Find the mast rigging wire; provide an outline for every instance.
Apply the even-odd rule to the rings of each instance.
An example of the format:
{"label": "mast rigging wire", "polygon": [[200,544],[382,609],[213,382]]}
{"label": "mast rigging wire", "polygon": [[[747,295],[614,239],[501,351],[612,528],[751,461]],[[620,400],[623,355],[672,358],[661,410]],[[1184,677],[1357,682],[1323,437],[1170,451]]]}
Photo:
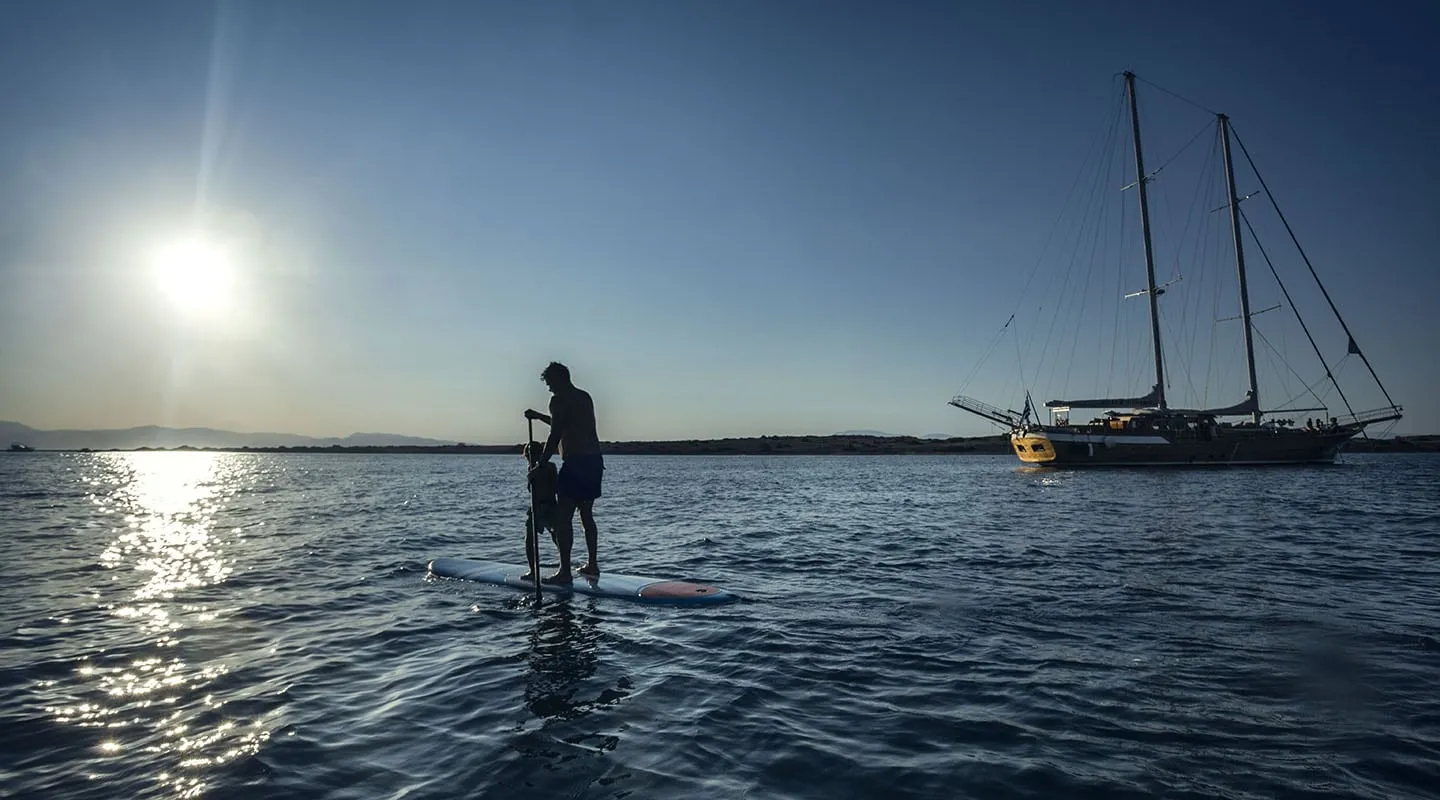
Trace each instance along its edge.
{"label": "mast rigging wire", "polygon": [[[1273,194],[1269,189],[1240,137],[1235,132],[1232,124],[1231,132],[1260,184],[1263,191],[1271,203],[1300,255],[1351,343],[1355,342],[1354,337],[1317,274],[1311,262],[1301,246],[1297,237],[1280,208]],[[1398,408],[1386,390],[1368,359],[1363,352],[1359,352],[1360,357],[1391,407]]]}

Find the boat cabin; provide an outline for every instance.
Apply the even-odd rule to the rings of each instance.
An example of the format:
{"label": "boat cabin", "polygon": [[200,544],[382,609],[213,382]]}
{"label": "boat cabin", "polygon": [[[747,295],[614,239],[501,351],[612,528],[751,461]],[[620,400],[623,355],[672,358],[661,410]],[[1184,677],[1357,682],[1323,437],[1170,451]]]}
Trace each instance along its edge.
{"label": "boat cabin", "polygon": [[1205,439],[1213,438],[1221,425],[1212,414],[1189,412],[1142,410],[1126,412],[1111,411],[1084,424],[1072,425],[1068,418],[1069,407],[1052,408],[1055,426],[1069,428],[1080,432],[1116,435],[1158,433],[1173,437]]}

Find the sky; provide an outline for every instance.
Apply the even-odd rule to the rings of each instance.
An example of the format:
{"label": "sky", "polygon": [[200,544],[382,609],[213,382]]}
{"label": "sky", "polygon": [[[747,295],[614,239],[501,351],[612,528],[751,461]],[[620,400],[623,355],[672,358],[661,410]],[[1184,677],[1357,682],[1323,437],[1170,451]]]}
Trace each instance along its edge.
{"label": "sky", "polygon": [[[1226,111],[1387,390],[1407,411],[1396,433],[1440,431],[1438,316],[1440,60],[1430,38],[1435,12],[1422,4],[1261,3],[657,2],[19,2],[11,0],[0,40],[0,417],[40,428],[114,428],[153,424],[338,436],[364,430],[487,443],[517,440],[525,409],[548,401],[539,370],[557,358],[596,399],[602,439],[621,440],[830,433],[851,429],[980,436],[996,429],[946,403],[957,391],[1007,407],[1114,384],[1074,377],[1114,372],[1115,359],[1042,344],[1053,308],[1031,303],[1074,258],[1052,239],[1077,176],[1116,107],[1118,73],[1128,70],[1205,108]],[[1145,84],[1148,160],[1159,164],[1214,117]],[[209,279],[162,269],[182,241]],[[1116,290],[1143,288],[1143,266],[1130,257]],[[1347,344],[1342,333],[1321,340],[1337,359]],[[1143,335],[1133,384],[1145,392]],[[1228,386],[1195,393],[1229,404]],[[1188,203],[1178,181],[1163,187]]]}

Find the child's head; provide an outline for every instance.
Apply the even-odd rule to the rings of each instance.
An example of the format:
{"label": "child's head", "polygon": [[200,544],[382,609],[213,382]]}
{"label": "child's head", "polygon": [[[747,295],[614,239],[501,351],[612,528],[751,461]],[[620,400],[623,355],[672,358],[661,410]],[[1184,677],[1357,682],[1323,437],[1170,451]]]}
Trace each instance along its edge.
{"label": "child's head", "polygon": [[536,441],[531,441],[523,447],[522,451],[526,458],[528,463],[533,465],[538,461],[542,451],[542,445]]}

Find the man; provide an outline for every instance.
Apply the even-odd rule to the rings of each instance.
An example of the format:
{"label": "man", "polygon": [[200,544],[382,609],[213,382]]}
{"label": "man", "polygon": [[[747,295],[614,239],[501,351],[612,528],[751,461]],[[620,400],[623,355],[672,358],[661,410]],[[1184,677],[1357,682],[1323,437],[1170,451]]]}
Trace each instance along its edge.
{"label": "man", "polygon": [[537,465],[546,464],[557,449],[562,458],[557,487],[558,503],[554,532],[560,560],[559,571],[542,581],[549,584],[572,582],[570,559],[573,542],[573,515],[578,507],[586,540],[588,562],[576,572],[593,577],[599,574],[597,551],[598,530],[593,515],[593,501],[600,496],[604,465],[597,433],[593,401],[590,394],[572,384],[568,367],[558,362],[551,362],[540,374],[552,394],[548,415],[528,408],[525,412],[526,418],[543,422],[552,428]]}

